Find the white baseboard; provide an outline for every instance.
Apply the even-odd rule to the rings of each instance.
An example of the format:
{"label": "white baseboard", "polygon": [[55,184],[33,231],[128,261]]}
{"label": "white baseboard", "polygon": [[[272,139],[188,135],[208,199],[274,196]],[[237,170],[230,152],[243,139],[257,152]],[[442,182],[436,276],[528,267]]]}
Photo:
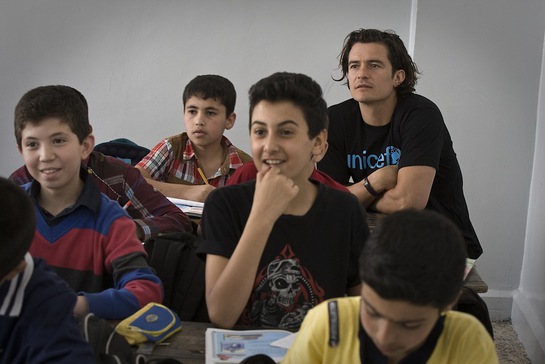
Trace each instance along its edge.
{"label": "white baseboard", "polygon": [[510,291],[490,290],[486,293],[480,295],[486,303],[488,307],[491,320],[496,321],[511,319],[513,327],[516,332],[519,339],[522,343],[532,363],[545,363],[545,323],[541,321],[540,316],[526,295],[520,289]]}
{"label": "white baseboard", "polygon": [[523,344],[527,353],[530,358],[532,363],[545,363],[545,328],[543,320],[542,322],[543,317],[538,314],[528,298],[524,293],[519,290],[517,290],[514,295],[512,317],[513,326],[517,334],[519,339]]}
{"label": "white baseboard", "polygon": [[514,291],[492,290],[487,290],[489,291],[480,295],[488,306],[491,321],[501,321],[505,320],[510,319],[512,315],[513,299]]}

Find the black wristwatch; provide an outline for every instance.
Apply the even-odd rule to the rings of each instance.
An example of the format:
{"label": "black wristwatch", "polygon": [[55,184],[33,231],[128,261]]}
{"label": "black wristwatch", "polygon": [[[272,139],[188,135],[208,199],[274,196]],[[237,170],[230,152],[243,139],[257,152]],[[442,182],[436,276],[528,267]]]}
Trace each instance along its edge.
{"label": "black wristwatch", "polygon": [[379,197],[380,195],[371,185],[367,177],[365,177],[363,181],[363,185],[370,194],[375,197]]}

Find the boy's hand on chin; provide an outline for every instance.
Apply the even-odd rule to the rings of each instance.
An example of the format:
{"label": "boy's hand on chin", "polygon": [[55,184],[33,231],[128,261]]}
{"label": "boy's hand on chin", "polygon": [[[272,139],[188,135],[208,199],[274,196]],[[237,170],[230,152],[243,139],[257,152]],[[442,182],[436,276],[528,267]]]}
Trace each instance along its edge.
{"label": "boy's hand on chin", "polygon": [[279,168],[272,166],[268,170],[257,172],[255,196],[254,196],[253,209],[261,214],[266,214],[276,220],[280,215],[284,213],[291,202],[297,195],[299,191],[299,187],[293,182],[293,180],[282,174]]}

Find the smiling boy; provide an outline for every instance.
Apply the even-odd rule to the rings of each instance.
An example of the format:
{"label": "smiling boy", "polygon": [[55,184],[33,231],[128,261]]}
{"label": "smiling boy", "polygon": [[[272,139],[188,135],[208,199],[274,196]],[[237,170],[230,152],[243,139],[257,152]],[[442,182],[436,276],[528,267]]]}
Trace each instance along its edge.
{"label": "smiling boy", "polygon": [[215,187],[223,186],[230,175],[242,164],[251,160],[250,156],[234,146],[223,134],[234,126],[236,118],[234,111],[236,99],[236,92],[232,83],[225,78],[217,75],[199,75],[188,83],[183,92],[183,99],[185,132],[165,139],[159,143],[138,163],[137,167],[150,184],[154,186],[166,196],[180,198],[202,202]]}
{"label": "smiling boy", "polygon": [[[83,162],[91,175],[91,179],[103,193],[113,200],[117,201],[120,206],[130,206],[125,210],[132,217],[135,224],[138,237],[141,241],[146,241],[162,233],[176,231],[192,231],[193,227],[190,218],[152,186],[147,183],[139,171],[131,165],[114,157],[105,155],[93,149],[88,159]],[[32,177],[24,165],[11,174],[9,179],[20,185],[30,182]],[[73,89],[79,96],[84,106],[88,111],[88,104],[86,98],[77,89]]]}
{"label": "smiling boy", "polygon": [[44,258],[78,295],[73,314],[81,318],[89,312],[106,319],[123,319],[149,303],[162,301],[162,284],[147,264],[145,250],[136,235],[134,223],[117,203],[101,193],[90,179],[88,171],[82,164],[92,151],[94,140],[86,106],[73,88],[66,86],[43,86],[31,90],[24,94],[15,108],[15,132],[17,144],[25,165],[34,180],[23,186],[35,203],[37,220],[35,236],[29,251],[34,256]]}
{"label": "smiling boy", "polygon": [[301,363],[315,364],[322,363],[426,363],[431,364],[454,363],[477,363],[496,364],[498,360],[493,341],[483,325],[473,316],[461,312],[451,311],[459,296],[462,285],[466,257],[463,238],[458,228],[449,220],[436,212],[411,210],[394,213],[383,218],[366,243],[360,259],[360,275],[362,282],[361,296],[336,299],[325,302],[309,312],[294,342],[283,360],[282,364]]}
{"label": "smiling boy", "polygon": [[268,327],[298,328],[308,310],[328,298],[360,293],[357,257],[369,232],[364,211],[354,196],[309,179],[317,156],[321,156],[326,148],[327,108],[319,85],[307,76],[293,73],[276,73],[256,83],[249,91],[250,107],[250,138],[252,154],[258,171],[256,180],[225,187],[212,192],[206,202],[201,224],[203,237],[198,253],[206,254],[206,301],[211,321],[221,327],[231,327],[235,324]]}

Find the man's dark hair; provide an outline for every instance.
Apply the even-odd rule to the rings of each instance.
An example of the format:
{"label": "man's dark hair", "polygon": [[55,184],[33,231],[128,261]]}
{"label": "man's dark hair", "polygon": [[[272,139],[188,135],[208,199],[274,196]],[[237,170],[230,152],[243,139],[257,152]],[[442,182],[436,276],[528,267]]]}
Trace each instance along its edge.
{"label": "man's dark hair", "polygon": [[91,133],[92,129],[89,122],[88,107],[86,100],[81,93],[72,87],[61,85],[50,85],[35,88],[25,93],[16,105],[14,113],[14,129],[17,145],[21,147],[22,133],[27,124],[38,124],[45,119],[50,118],[57,118],[68,125],[73,133],[76,134],[80,143]]}
{"label": "man's dark hair", "polygon": [[184,109],[188,99],[194,96],[205,100],[211,98],[216,100],[226,107],[226,116],[228,117],[234,112],[236,101],[236,91],[234,86],[230,80],[218,75],[199,75],[189,82],[186,86],[183,93],[183,103]]}
{"label": "man's dark hair", "polygon": [[251,128],[253,110],[258,103],[262,101],[266,101],[272,103],[286,101],[291,102],[301,110],[308,125],[310,139],[314,138],[323,130],[328,128],[328,122],[327,105],[322,96],[322,91],[320,86],[310,77],[299,73],[279,72],[262,79],[252,86],[249,91],[250,117],[249,127]]}
{"label": "man's dark hair", "polygon": [[0,177],[0,280],[2,279],[19,264],[28,250],[35,234],[35,214],[34,207],[28,195],[24,192],[22,188],[5,178]]}
{"label": "man's dark hair", "polygon": [[466,256],[464,240],[460,231],[453,222],[436,212],[430,211],[404,210],[388,215],[381,219],[364,247],[360,260],[360,274],[363,284],[368,284],[382,299],[406,301],[416,305],[430,306],[442,309],[455,301],[462,287]]}
{"label": "man's dark hair", "polygon": [[374,29],[361,29],[350,32],[345,39],[342,50],[339,56],[339,67],[342,72],[342,77],[334,80],[339,81],[346,79],[347,86],[348,82],[347,76],[348,72],[349,54],[355,43],[376,43],[383,44],[388,49],[388,58],[392,66],[392,75],[398,70],[403,70],[405,73],[405,80],[395,88],[398,96],[401,97],[408,95],[414,92],[418,77],[419,71],[416,64],[413,61],[400,37],[391,30],[386,31],[382,31]]}

